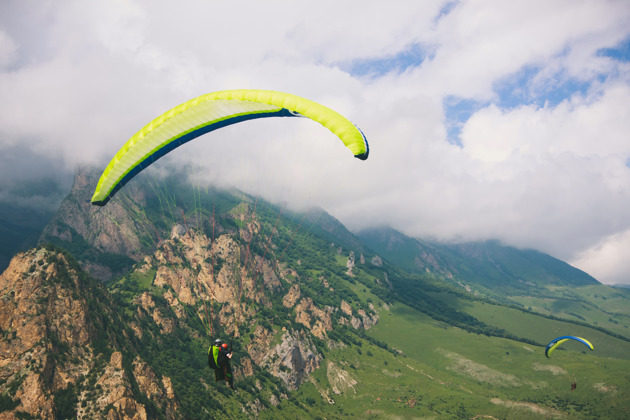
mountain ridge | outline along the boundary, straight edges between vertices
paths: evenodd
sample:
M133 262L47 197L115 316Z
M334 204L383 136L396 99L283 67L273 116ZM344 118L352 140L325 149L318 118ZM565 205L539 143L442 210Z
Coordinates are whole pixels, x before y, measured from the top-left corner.
M423 240L409 237L391 228L375 228L361 231L357 236L380 255L413 272L430 272L456 283L466 279L469 287L473 279L477 279L477 284L487 291L498 286L511 289L524 290L547 285L580 286L600 283L590 275L568 264L549 255L533 249L520 249L502 244L494 239L481 242L457 243L452 244Z

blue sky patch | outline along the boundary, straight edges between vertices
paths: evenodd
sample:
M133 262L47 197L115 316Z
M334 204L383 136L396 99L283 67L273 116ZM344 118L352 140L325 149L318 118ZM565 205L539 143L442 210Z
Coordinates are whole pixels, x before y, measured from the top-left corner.
M491 103L495 103L498 107L504 110L514 109L520 106L533 105L537 107L555 107L563 101L576 94L586 95L588 90L594 81L603 81L606 77L602 75L594 80L582 80L570 78L560 72L540 85L535 79L541 70L535 66L527 66L495 83L493 87L497 97L492 101L479 101L474 99L451 96L445 98L443 102L447 135L447 140L452 144L461 145L460 137L463 126L476 111L487 106Z
M441 19L447 15L459 4L459 0L455 0L445 3L442 7L437 15L434 20L434 23L436 23Z
M445 122L447 133L447 141L452 144L462 147L461 138L461 131L466 121L471 117L473 113L477 111L483 107L488 105L488 103L453 96L449 96L444 101Z
M498 97L498 101L497 105L505 109L512 109L519 106L526 105L535 105L539 107L548 106L556 106L573 95L577 93L585 95L592 84L593 80L580 80L566 77L561 73L555 75L555 77L545 80L545 84L536 84L535 78L540 70L536 67L526 67L494 84L494 89Z
M598 55L612 58L619 61L624 62L630 62L630 38L628 38L623 41L613 48L603 48L598 51Z
M381 58L373 58L353 60L351 63L340 64L340 68L344 69L354 76L363 76L378 77L394 71L401 73L411 67L418 67L427 57L426 50L422 48L419 44L413 44L408 48L392 56Z

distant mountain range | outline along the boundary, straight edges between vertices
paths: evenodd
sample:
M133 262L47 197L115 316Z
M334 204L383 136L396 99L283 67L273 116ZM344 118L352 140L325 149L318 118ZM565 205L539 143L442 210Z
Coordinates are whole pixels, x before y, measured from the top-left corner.
M391 228L380 228L361 231L358 236L364 244L385 258L409 271L423 273L432 273L470 290L475 290L488 295L521 293L534 291L551 285L562 286L581 286L600 283L595 279L584 272L562 261L535 250L527 249L519 249L504 245L497 241L474 242L453 244L434 242L411 238Z

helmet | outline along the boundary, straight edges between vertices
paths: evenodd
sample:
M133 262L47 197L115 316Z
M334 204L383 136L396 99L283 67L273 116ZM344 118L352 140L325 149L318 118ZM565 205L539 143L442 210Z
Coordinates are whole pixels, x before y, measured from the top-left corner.
M227 350L228 346L228 345L227 343L223 343L222 345L221 343L221 347L225 350Z
M221 339L216 339L214 343L216 346L220 346L222 342Z

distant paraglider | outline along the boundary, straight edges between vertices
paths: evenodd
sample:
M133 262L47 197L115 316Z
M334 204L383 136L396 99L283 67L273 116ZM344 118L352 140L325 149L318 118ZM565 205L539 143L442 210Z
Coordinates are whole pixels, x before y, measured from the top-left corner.
M234 124L253 119L272 117L306 117L318 122L335 134L353 154L357 158L364 160L370 155L367 141L361 130L345 117L333 110L315 102L290 94L265 90L240 89L214 92L190 100L166 112L153 120L127 141L110 162L102 174L92 198L92 204L102 206L106 204L116 192L138 173L172 150L191 140L209 132Z
M556 338L550 342L547 346L545 350L545 355L549 358L552 352L559 346L563 343L569 340L575 340L582 343L588 347L591 351L595 349L592 344L587 340L583 338L575 336L562 336Z

